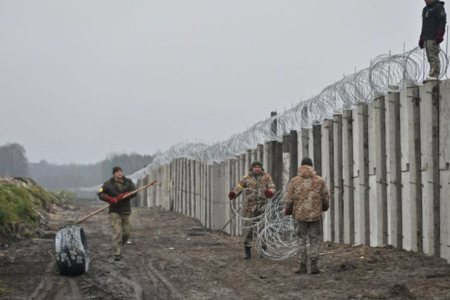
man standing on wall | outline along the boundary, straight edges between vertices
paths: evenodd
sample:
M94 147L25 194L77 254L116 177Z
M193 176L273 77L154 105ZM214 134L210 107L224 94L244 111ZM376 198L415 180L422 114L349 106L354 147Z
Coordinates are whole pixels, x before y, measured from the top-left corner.
M256 161L252 163L250 172L241 178L236 188L229 193L228 196L230 200L234 200L236 197L242 190L247 189L246 193L245 213L244 218L255 218L263 214L268 200L270 198L276 193L276 187L270 175L266 173L262 167L262 162ZM245 255L244 259L251 259L251 249L254 230L252 226L245 235L244 245L245 247ZM246 221L246 226L249 227L255 224L251 221Z
M112 231L112 244L114 261L120 261L122 257L122 247L127 241L131 233L132 225L130 220L131 208L131 198L136 197L137 193L127 198L128 193L134 191L136 188L134 183L129 179L124 176L121 167L117 166L113 168L113 177L104 183L98 194L99 199L110 204L109 211L109 218Z
M430 64L430 70L428 78L425 80L438 80L441 69L439 56L440 50L439 44L443 41L445 32L446 20L446 13L444 7L444 2L436 0L425 0L426 5L423 10L422 15L422 29L419 42L419 46L421 49L425 48L428 61Z
M296 229L296 233L299 239L299 256L300 268L294 273L299 274L307 274L307 250L306 245L308 239L310 243L311 274L316 274L320 273L318 267L319 251L322 211L327 211L330 204L330 198L329 191L323 178L317 175L313 168L313 164L310 158L306 157L301 161L301 166L297 172L297 176L290 181L286 198L286 206L285 215L293 215L293 217L298 223Z

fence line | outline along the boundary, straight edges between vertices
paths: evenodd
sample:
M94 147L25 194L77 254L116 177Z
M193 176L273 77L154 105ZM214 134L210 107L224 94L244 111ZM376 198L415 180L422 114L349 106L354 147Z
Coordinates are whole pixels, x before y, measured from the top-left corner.
M450 81L432 82L417 87L426 71L421 62L424 54L416 48L401 55L381 56L373 60L369 68L347 77L323 90L319 95L298 104L290 110L257 123L245 132L210 146L199 143L182 143L157 156L152 164L130 176L141 184L159 178L161 185L139 197L138 205L145 206L159 205L199 219L206 227L219 230L231 216L232 209L226 197L227 193L249 169L250 162L256 159L264 161L264 166L276 181L278 188L285 186L294 175L302 156L312 157L316 168L331 188L332 206L325 216L323 231L324 240L374 246L393 245L399 248L439 256L450 261L450 232L449 228L450 206L447 200L450 190ZM242 227L236 222L226 226L226 232L236 236L242 233ZM441 75L445 74L448 63L441 53L442 68ZM280 218L276 218L266 224L271 229ZM290 227L285 224L277 227Z

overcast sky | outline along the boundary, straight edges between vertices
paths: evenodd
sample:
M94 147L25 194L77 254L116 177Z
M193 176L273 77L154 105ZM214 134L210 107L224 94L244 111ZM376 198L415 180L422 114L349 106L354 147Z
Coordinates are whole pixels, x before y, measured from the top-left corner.
M318 94L328 85L357 70L368 68L371 59L381 54L400 53L415 47L420 33L422 1L414 0L331 0L315 1L285 0L225 0L159 0L53 0L0 0L0 146L10 142L23 144L30 162L46 161L60 164L75 163L83 164L99 162L111 153L125 153L154 154L158 149L164 151L180 141L213 143L224 140L266 118L275 110L281 112L302 100Z

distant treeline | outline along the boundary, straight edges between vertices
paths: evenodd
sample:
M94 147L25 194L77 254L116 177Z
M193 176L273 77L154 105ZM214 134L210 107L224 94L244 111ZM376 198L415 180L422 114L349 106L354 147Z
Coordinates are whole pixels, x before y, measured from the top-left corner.
M88 187L100 184L112 176L112 168L115 166L121 166L125 174L131 174L143 168L152 162L154 156L149 155L129 154L113 154L104 160L98 163L85 165L79 164L68 164L60 165L49 163L43 160L38 163L29 163L26 154L24 147L18 144L8 144L4 146L0 146L0 176L17 177L31 177L38 185L51 190L61 190L71 188Z
M28 160L26 156L26 152L23 146L19 144L14 143L12 144L7 144L4 146L0 146L0 176L11 177L27 177L29 174L29 169Z

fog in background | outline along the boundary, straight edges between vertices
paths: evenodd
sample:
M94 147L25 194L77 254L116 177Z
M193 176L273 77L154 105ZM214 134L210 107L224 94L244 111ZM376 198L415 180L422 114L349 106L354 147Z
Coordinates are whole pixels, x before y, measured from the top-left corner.
M298 102L320 93L322 89L347 75L370 66L370 60L381 54L402 52L416 47L420 32L423 1L407 0L377 1L285 1L229 1L194 0L190 1L131 1L97 0L90 1L2 0L0 4L0 144L17 143L23 146L30 162L91 164L101 161L111 153L126 153L153 154L158 150L164 151L178 142L185 141L212 143L224 140L266 118L275 110L281 112Z

